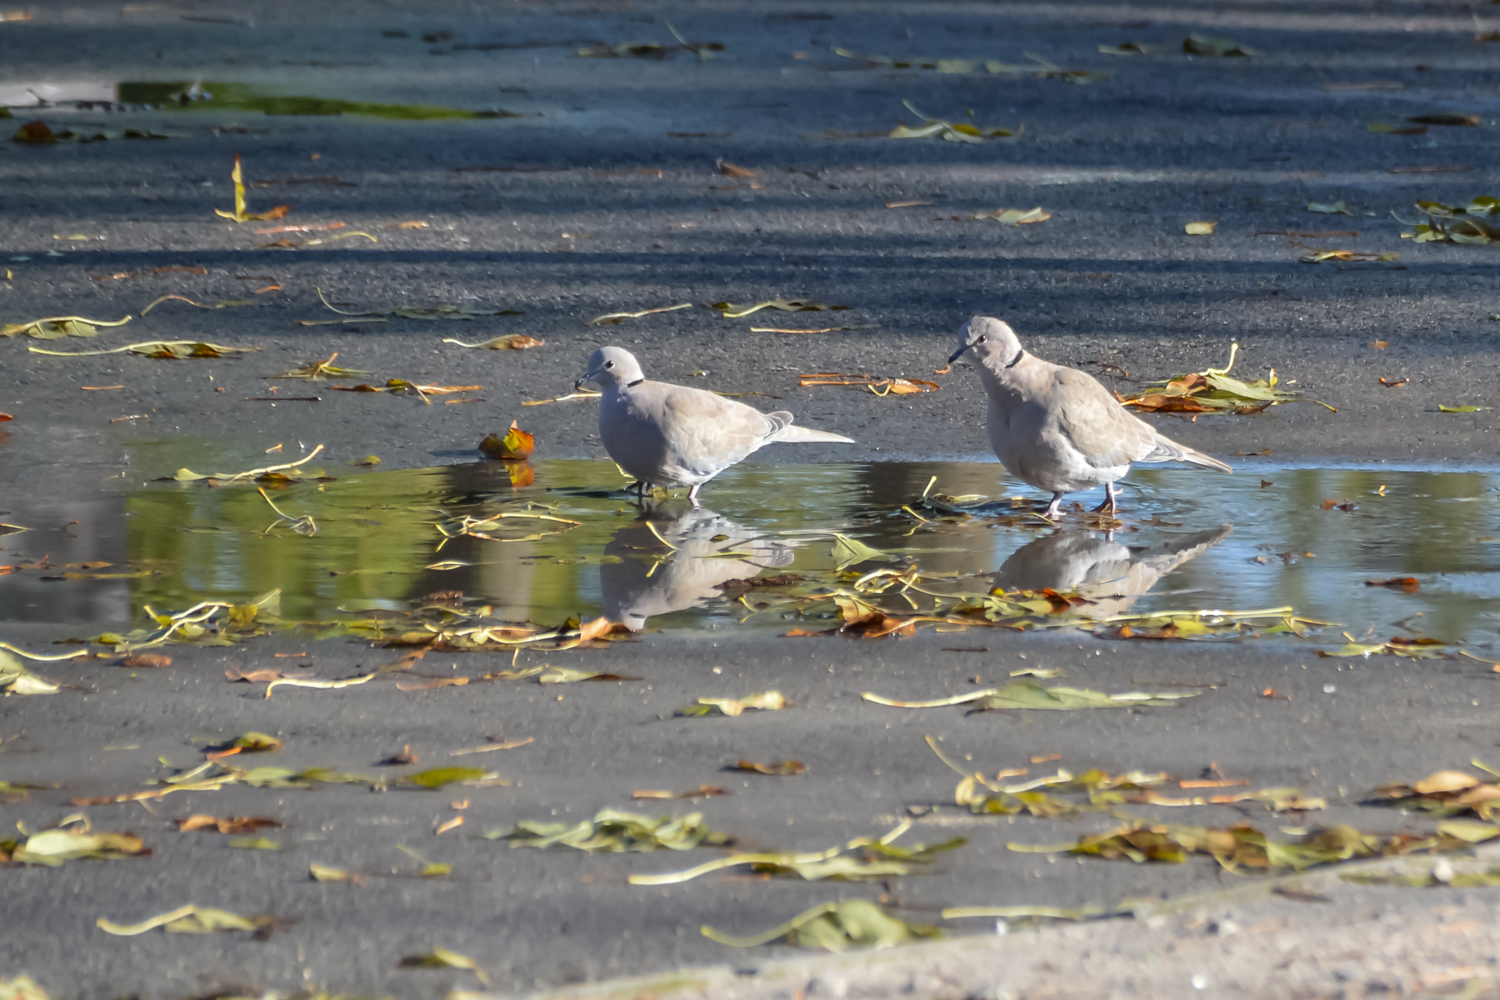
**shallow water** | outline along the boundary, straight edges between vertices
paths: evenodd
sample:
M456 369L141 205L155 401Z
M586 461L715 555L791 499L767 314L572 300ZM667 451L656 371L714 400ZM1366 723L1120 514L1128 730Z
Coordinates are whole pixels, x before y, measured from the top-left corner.
M501 462L370 473L333 469L338 478L267 491L285 515L313 517L316 533L300 533L249 485L161 482L81 501L67 510L27 508L23 497L1 497L8 522L34 529L0 537L0 589L0 620L141 626L149 623L142 609L179 610L203 600L245 601L279 587L283 620L328 622L377 608L408 610L426 595L459 590L468 604L492 604L495 618L551 624L601 615L651 628L742 631L832 627L839 622L830 606L802 613L782 601L752 614L762 590L737 603L717 587L725 581L793 573L831 586L836 580L833 532L855 538L890 557L854 564L856 572L919 565L926 587L945 593L1024 589L1081 592L1098 602L1094 615L1206 609L1294 608L1297 615L1338 624L1310 634L1318 644L1423 636L1463 642L1480 655L1495 648L1500 616L1500 475L1490 472L1450 473L1293 469L1214 475L1179 469L1136 470L1126 481L1118 524L1112 532L1088 529L1101 521L1073 508L1054 529L1004 501L1000 518L946 515L917 504L931 478L934 493L1037 497L992 463L894 463L736 467L705 487L700 511L679 496L642 506L618 490L624 483L609 462L543 461L530 485L515 486ZM578 524L511 516L476 536L445 539L436 525L497 514L542 514ZM1365 582L1415 576L1415 592Z

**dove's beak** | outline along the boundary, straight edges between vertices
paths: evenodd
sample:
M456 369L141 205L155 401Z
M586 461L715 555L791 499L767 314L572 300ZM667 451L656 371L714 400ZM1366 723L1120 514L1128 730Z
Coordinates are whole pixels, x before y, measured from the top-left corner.
M595 371L590 371L581 376L575 381L574 386L575 391L582 391L587 383L594 381L597 375Z
M955 362L973 346L971 343L967 343L951 355L948 360L950 365Z

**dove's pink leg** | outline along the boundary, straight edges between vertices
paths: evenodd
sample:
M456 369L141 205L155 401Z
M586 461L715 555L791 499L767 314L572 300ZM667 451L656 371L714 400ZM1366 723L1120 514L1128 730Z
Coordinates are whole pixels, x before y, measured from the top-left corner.
M1106 500L1097 507L1092 510L1097 513L1108 511L1111 515L1117 511L1116 495L1113 483L1111 482L1105 484L1106 492Z
M1054 493L1050 503L1041 515L1050 520L1056 520L1060 515L1060 504L1065 494L1059 491Z
M698 492L701 486L701 483L692 486L689 491L688 498L695 509L701 507L698 497Z

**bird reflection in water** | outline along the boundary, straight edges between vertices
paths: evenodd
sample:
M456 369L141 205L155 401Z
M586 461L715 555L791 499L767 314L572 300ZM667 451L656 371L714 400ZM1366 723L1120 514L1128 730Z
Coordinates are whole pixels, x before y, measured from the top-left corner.
M653 510L618 531L604 549L606 561L599 567L603 615L638 632L650 617L697 607L721 594L719 586L730 580L755 578L763 569L788 566L794 558L795 542L767 538L704 507L675 515Z
M1227 524L1173 539L1152 547L1129 547L1113 540L1112 533L1100 538L1087 532L1061 531L1036 540L1018 549L1005 561L994 578L995 585L1007 591L1052 589L1060 593L1074 593L1096 603L1090 609L1090 616L1099 617L1125 613L1137 598L1147 593L1163 577L1219 543L1231 533L1234 526Z

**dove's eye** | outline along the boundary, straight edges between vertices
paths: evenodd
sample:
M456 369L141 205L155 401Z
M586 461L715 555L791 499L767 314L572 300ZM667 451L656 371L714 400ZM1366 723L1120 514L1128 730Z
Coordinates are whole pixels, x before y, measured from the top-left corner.
M984 343L986 340L986 336L982 335L977 338L975 342L976 344L980 343Z
M610 369L614 368L614 361L607 361L604 366L605 368Z

